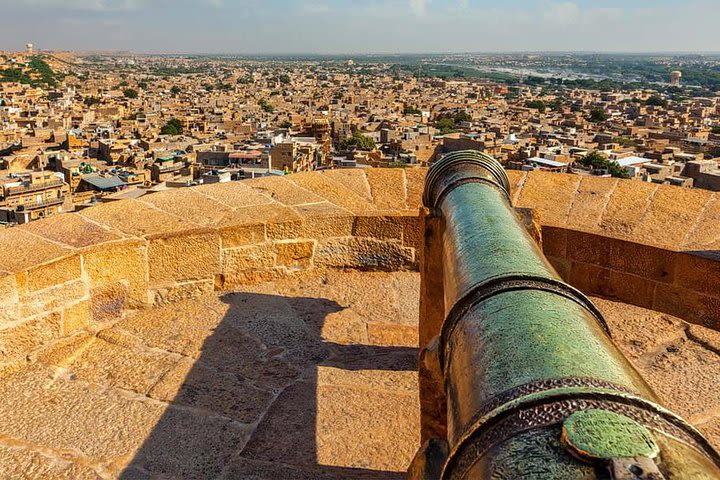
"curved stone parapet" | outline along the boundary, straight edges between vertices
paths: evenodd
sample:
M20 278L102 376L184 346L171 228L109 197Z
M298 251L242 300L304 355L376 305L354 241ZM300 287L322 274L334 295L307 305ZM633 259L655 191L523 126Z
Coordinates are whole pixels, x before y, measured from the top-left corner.
M418 215L426 169L352 169L307 173L167 191L132 200L118 201L0 231L0 364L20 360L44 344L83 329L96 328L133 308L172 301L250 282L258 282L319 267L399 270L416 268L422 234ZM720 294L712 288L720 283L720 262L709 258L720 249L720 201L717 193L660 185L550 173L509 171L515 206L534 208L541 215L546 253L564 277L588 292L617 297L626 302L649 307L717 328L720 317ZM703 257L682 252L703 252ZM608 285L623 286L609 291Z

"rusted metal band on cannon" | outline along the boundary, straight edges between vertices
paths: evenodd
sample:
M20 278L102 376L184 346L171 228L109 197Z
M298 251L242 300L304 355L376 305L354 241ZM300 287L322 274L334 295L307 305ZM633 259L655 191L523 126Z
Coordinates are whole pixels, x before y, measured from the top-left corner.
M640 397L638 393L622 386L590 378L564 378L536 382L520 386L493 399L481 407L466 430L450 441L454 446L448 457L442 479L448 480L461 478L472 459L512 436L531 429L559 424L574 412L590 409L603 409L624 415L649 428L681 440L702 451L716 462L720 463L720 456L697 430L678 416L658 405Z
M535 277L519 274L493 278L482 284L478 285L465 294L454 304L442 326L439 348L441 367L445 372L446 362L445 352L447 340L452 334L457 324L472 307L493 296L506 292L518 290L535 290L551 292L569 299L575 302L589 312L610 336L610 330L602 314L595 306L583 293L566 283L556 279L540 277Z
M660 432L702 451L716 462L720 462L718 455L700 433L676 415L638 397L616 394L599 391L559 392L555 395L535 399L504 410L490 420L486 420L468 433L450 453L443 471L442 480L457 480L466 478L467 472L477 459L496 446L521 433L544 427L559 427L572 413L593 409L600 409L621 414L656 432Z

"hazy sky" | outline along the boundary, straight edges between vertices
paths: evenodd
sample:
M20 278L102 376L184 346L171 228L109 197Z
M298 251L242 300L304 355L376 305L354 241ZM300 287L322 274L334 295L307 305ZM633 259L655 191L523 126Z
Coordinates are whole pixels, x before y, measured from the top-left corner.
M39 48L89 50L130 50L141 52L242 53L343 53L513 51L720 51L720 0L582 0L564 1L542 0L132 0L0 0L0 50L19 50L29 41Z

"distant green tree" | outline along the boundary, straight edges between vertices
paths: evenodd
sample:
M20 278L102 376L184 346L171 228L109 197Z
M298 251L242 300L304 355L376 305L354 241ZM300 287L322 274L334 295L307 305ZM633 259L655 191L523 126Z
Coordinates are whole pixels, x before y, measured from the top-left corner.
M354 147L359 150L368 151L375 150L376 146L375 140L370 137L364 135L359 132L354 132L353 136L342 140L340 146L341 150L346 150L350 148L350 147Z
M90 106L101 103L101 102L100 98L92 96L89 96L84 98L83 102L86 106Z
M439 130L441 135L444 135L456 132L456 124L454 118L440 118L436 123L436 128Z
M608 170L612 177L623 178L630 178L629 173L624 168L620 166L618 162L609 160L606 156L596 151L587 154L578 161L585 166L597 170Z
M144 90L147 89L148 85L148 83L144 81L142 81L138 83L138 88L140 88Z
M126 87L130 84L126 81L123 81L117 86L122 87Z
M462 122L471 121L472 119L471 115L464 111L459 111L454 115L453 119L456 124Z
M594 123L600 123L606 121L607 121L608 117L607 113L602 109L598 108L595 108L590 111L590 115L589 120Z
M290 76L286 74L283 74L279 76L279 80L281 84L288 84L292 81L291 80Z
M540 113L544 113L547 107L547 106L544 101L540 100L530 100L525 103L526 108L530 108L537 109Z
M175 95L179 94L182 91L180 87L176 85L175 85L171 87L171 93Z
M720 135L720 125L716 125L711 128L712 133Z
M178 135L182 134L183 130L183 126L181 121L175 118L171 118L161 129L161 135Z
M652 106L667 107L668 103L668 101L658 96L654 95L650 97L645 101L645 105Z
M405 106L403 112L406 115L418 115L422 113L421 110L415 107L411 106Z
M138 91L132 88L128 88L124 90L123 89L123 94L126 98L131 99L137 99L139 94Z
M261 99L258 103L262 110L267 113L274 113L275 109L275 108L264 99Z

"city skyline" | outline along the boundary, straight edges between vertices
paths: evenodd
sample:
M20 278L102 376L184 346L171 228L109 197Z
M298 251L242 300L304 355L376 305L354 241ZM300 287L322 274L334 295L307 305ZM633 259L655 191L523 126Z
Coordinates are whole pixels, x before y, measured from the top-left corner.
M296 0L208 0L171 2L167 0L76 0L64 2L53 0L0 0L4 20L0 20L0 50L20 50L28 40L47 50L130 51L141 53L236 54L323 54L484 52L488 53L527 52L677 53L714 52L720 50L720 33L712 24L720 15L720 5L704 0L686 3L673 0L654 2L635 0L621 2L613 0L598 8L588 1L542 1L512 0L499 7L496 2L476 0L354 0L303 2Z

